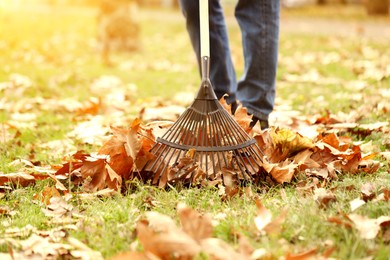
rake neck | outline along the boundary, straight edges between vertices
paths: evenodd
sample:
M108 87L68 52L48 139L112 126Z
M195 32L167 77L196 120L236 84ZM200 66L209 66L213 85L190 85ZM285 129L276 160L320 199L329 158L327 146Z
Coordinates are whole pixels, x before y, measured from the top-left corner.
M217 99L216 95L214 91L209 77L210 63L210 58L207 56L203 56L201 59L201 77L202 75L201 85L197 95L196 99L215 100Z

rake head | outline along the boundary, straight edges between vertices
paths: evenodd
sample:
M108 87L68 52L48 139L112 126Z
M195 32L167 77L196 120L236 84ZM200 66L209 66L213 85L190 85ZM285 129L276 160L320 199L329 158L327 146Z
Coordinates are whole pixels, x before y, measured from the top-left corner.
M226 171L236 174L239 179L250 181L254 174L258 173L262 164L263 153L257 144L222 106L217 99L209 80L203 79L197 96L191 105L167 131L161 138L157 138L157 142L150 152L157 157L146 166L146 171L153 172L152 183L157 184L162 181L164 182L173 180L184 181L191 184L201 176L209 180L213 180L220 174ZM208 60L203 62L208 64Z

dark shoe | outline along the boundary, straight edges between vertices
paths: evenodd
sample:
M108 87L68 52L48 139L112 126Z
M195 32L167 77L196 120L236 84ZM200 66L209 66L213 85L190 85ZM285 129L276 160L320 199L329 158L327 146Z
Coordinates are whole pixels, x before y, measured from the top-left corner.
M231 105L231 114L234 115L238 107L238 105L236 101L235 101L229 105Z
M252 120L250 124L250 128L253 128L259 120L260 124L261 130L264 130L269 128L269 125L268 120L263 120L258 118L254 116L253 115Z
M228 106L229 104L231 109L231 114L234 115L238 107L238 104L236 100L235 100L231 103L227 101L228 95L225 94L223 97L225 100Z

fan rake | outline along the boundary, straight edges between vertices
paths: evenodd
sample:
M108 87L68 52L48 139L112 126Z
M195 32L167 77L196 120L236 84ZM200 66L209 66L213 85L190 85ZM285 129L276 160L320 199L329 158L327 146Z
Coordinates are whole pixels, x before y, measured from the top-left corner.
M146 170L153 173L153 183L157 184L162 180L172 179L181 180L191 183L197 179L200 175L212 180L225 171L236 173L238 178L247 181L252 180L254 175L259 172L263 161L263 153L257 144L255 139L251 138L245 131L223 107L218 100L216 96L209 78L210 61L209 56L208 6L208 0L200 0L200 22L201 44L201 70L202 80L197 96L193 102L163 136L158 138L156 143L150 151L157 157L148 163ZM183 170L184 164L188 167Z

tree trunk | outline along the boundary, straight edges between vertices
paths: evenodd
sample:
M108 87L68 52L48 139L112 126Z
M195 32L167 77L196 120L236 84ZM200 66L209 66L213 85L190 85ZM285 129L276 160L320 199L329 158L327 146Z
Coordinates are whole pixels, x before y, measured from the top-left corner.
M389 0L365 0L365 4L366 10L369 15L388 15L389 13Z

